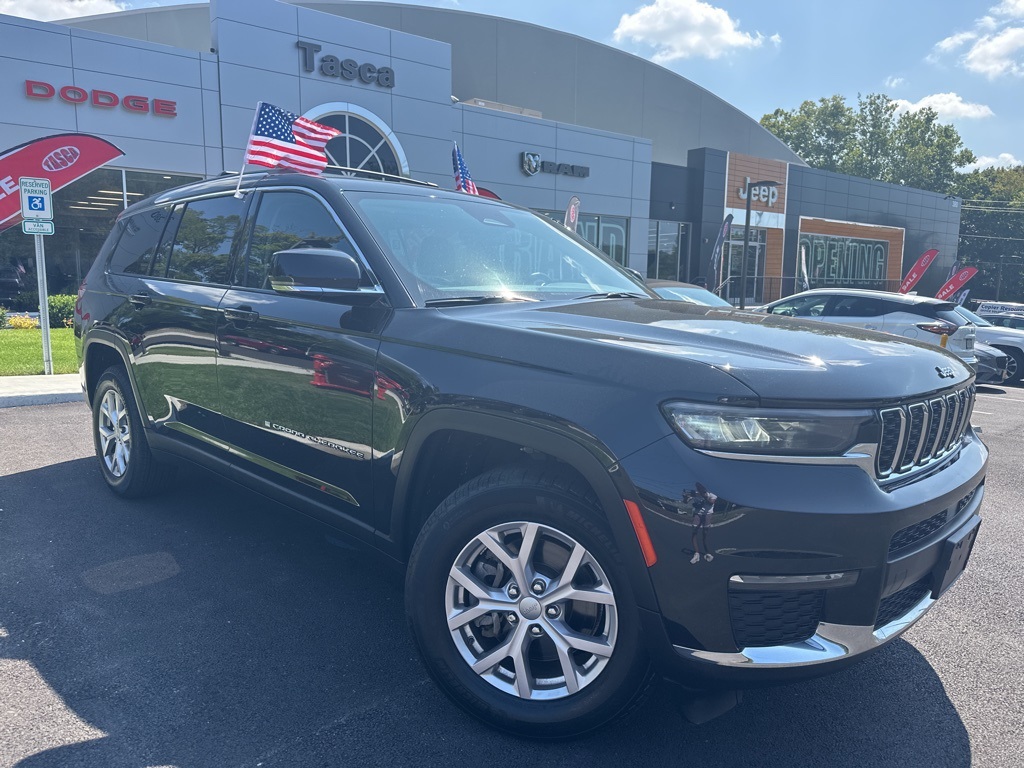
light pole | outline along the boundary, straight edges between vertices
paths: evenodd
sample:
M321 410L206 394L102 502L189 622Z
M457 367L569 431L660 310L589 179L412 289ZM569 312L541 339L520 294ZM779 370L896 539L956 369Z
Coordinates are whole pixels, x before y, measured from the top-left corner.
M755 188L762 189L777 187L780 182L764 180L751 183L748 179L745 190L746 204L745 224L743 248L741 259L740 292L740 309L745 309L745 304L747 284L747 260L749 244L749 233L751 210L751 190Z

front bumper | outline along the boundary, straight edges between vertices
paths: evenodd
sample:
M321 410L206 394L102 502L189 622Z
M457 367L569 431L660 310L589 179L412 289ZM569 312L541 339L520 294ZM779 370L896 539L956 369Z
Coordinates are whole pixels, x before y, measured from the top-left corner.
M644 518L659 558L649 571L661 614L648 616L646 632L667 675L688 684L717 680L746 685L817 675L845 665L895 639L933 607L939 586L936 574L947 539L975 518L983 499L987 450L970 431L961 448L935 472L895 488L882 488L860 468L759 463L701 456L671 436L628 458L622 465L639 491ZM718 498L711 512L693 512L693 490L700 486Z

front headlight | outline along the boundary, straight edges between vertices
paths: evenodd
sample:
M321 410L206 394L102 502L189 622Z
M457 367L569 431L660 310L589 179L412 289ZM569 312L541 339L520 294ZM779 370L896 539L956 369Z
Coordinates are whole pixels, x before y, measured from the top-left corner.
M871 411L823 410L790 410L735 407L670 401L662 406L663 413L685 442L694 449L737 453L804 456L841 456L858 443L871 442L878 437L871 434L877 431L875 414Z

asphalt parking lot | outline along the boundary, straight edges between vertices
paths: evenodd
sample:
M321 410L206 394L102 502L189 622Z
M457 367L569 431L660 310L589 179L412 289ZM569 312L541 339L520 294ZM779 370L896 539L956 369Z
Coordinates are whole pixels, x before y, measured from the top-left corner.
M630 719L576 742L537 744L498 734L460 712L429 681L405 628L401 576L372 554L352 549L319 525L261 497L197 471L186 472L170 496L126 503L106 491L92 457L88 412L82 403L0 409L0 767L5 766L203 766L525 765L839 766L1020 766L1024 760L1024 534L1021 438L1024 433L1024 388L982 388L974 417L992 451L983 526L968 570L942 602L907 634L858 666L816 681L746 693L742 706L702 727L688 724L679 712L677 691L663 684Z

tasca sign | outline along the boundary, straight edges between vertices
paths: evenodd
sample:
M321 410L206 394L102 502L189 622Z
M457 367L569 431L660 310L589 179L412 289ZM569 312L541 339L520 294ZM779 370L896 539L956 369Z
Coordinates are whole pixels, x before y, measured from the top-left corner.
M48 136L12 148L0 153L0 230L16 224L22 217L19 181L22 177L48 179L53 192L59 190L96 169L123 155L122 151L109 142L91 135L74 133Z
M299 40L296 44L300 52L300 63L304 71L313 72L318 69L321 75L353 81L358 80L367 84L372 84L392 89L395 85L395 73L392 68L368 63L360 63L350 58L343 59L331 54L321 55L318 60L315 56L322 51L322 45L308 41Z

